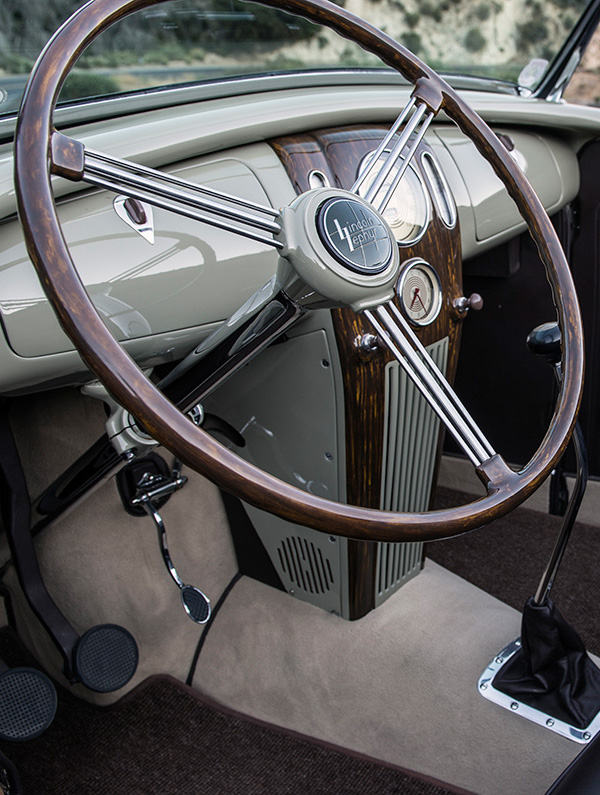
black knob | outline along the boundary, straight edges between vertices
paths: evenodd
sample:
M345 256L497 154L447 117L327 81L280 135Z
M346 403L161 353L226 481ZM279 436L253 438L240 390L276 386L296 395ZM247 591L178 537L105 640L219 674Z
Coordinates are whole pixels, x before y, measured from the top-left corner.
M527 338L527 344L531 352L537 355L545 357L550 363L555 364L559 362L561 357L561 333L557 321L543 323L533 329L529 334Z

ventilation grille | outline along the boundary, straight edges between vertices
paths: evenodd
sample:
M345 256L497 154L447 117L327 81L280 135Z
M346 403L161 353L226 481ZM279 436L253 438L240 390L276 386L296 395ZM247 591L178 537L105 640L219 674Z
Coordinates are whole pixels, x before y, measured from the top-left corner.
M323 594L330 591L334 583L332 568L329 558L324 554L320 548L307 539L297 536L287 536L276 549L280 565L285 575L298 589L311 594Z
M439 431L439 420L397 362L392 362L386 367L385 406L385 440L382 473L381 508L388 511L410 512L427 510L430 497ZM382 542L378 547L376 602L380 603L422 568L422 543L392 544ZM448 338L444 338L427 349L439 369L445 374L447 366L448 348Z
M393 592L412 574L420 570L422 558L422 543L380 543L378 553L378 571L377 596Z

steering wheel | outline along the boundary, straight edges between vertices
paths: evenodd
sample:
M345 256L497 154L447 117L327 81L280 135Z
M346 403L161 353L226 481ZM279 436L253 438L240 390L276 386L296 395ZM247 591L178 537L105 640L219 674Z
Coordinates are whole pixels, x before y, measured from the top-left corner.
M371 52L415 85L411 98L370 162L380 167L363 199L357 190L370 171L368 166L351 191L323 188L305 192L280 212L93 151L53 129L53 113L62 84L81 51L103 30L125 15L164 0L91 0L71 17L48 43L30 78L20 112L15 142L15 175L18 204L29 253L61 324L87 364L117 401L133 415L146 431L185 463L245 501L289 520L332 534L377 541L419 541L455 535L485 524L516 506L540 485L567 447L581 397L583 370L583 340L581 319L573 281L557 236L540 202L516 163L486 124L435 72L386 34L328 0L260 0L264 5L277 7L327 26ZM388 173L397 168L396 185L433 117L442 111L469 137L494 170L519 208L539 251L552 292L562 335L562 379L554 414L540 446L524 469L514 473L486 439L391 301L400 269L398 246L382 215L386 200L381 189ZM332 502L289 485L235 455L190 421L185 411L308 310L325 306L348 306L367 315L382 340L395 355L470 458L488 493L480 499L457 508L421 513L392 513ZM114 338L98 315L76 271L58 221L51 185L52 174L101 186L226 229L274 246L281 254L276 275L178 367L161 392L145 376ZM201 375L185 380L201 363Z

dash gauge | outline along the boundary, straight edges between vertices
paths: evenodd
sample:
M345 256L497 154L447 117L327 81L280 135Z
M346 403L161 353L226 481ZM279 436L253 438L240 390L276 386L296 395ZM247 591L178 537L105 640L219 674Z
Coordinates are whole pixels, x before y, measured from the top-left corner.
M405 264L397 285L397 293L404 313L411 323L420 326L430 325L439 315L442 303L442 291L439 277L434 268L422 259L412 259Z

